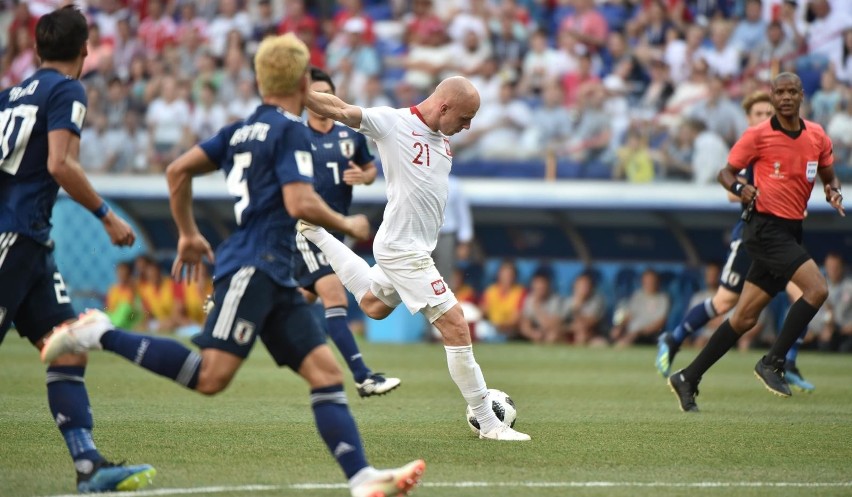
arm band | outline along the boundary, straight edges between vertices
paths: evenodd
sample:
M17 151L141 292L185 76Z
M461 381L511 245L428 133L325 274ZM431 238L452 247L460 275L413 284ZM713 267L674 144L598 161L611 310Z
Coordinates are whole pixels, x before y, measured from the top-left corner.
M100 207L91 211L93 215L95 215L98 219L102 219L106 216L110 209L106 202L103 202Z
M744 187L744 184L738 181L735 181L731 186L729 189L733 194L739 197L742 195L742 191Z

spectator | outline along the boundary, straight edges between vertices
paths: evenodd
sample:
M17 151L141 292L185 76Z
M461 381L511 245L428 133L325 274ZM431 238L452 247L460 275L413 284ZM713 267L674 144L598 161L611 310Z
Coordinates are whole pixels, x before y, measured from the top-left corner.
M433 31L437 31L446 34L444 22L435 12L432 0L412 0L411 5L411 12L403 17L404 28L403 41L406 46L410 45L426 37Z
M393 103L385 93L382 81L380 75L374 75L367 78L362 92L354 96L353 104L364 108L388 106L393 106Z
M177 324L176 313L178 306L176 298L176 285L170 276L165 275L157 262L148 257L144 265L145 276L144 281L139 284L138 291L146 313L146 328L152 332L173 332Z
M609 29L606 20L601 13L595 10L595 0L573 0L574 13L563 20L560 24L559 32L566 32L583 44L587 53L597 53L604 45L606 41Z
M89 74L97 70L101 64L101 60L105 58L113 59L114 49L113 41L107 41L102 38L98 24L91 24L89 27L88 54L83 64L81 75L84 79Z
M188 102L179 98L179 90L177 81L171 75L163 78L161 95L150 103L146 116L146 123L150 134L151 144L153 151L151 168L155 171L161 171L182 152L189 136L190 110Z
M709 68L706 62L702 59L698 59L693 64L688 80L677 83L674 92L667 102L664 110L658 119L661 125L671 129L681 122L681 114L687 113L691 107L709 95Z
M304 0L285 0L285 15L278 26L278 34L282 34L290 32L297 33L304 31L309 31L315 37L319 35L319 23L314 17L307 12Z
M674 86L670 78L670 73L668 65L662 58L656 58L651 60L650 65L650 81L639 98L632 112L634 117L638 118L644 121L650 121L664 109L669 99L674 93Z
M130 110L124 116L122 126L115 128L111 128L106 132L105 141L105 149L108 154L114 154L114 159L110 172L122 174L147 172L149 159L148 160L149 138L148 133L141 125L141 118L136 111Z
M491 43L493 52L501 64L501 69L510 74L513 80L520 77L524 55L526 51L527 31L521 22L516 19L512 10L501 8L499 14L491 19L489 26L491 34Z
M259 0L257 3L257 12L253 19L252 35L251 40L258 43L264 38L269 35L277 33L280 22L275 16L271 0Z
M693 176L692 158L693 154L694 132L689 126L682 124L672 133L670 133L663 145L657 153L659 157L658 161L661 177L670 180L691 180Z
M199 142L207 139L211 137L228 122L228 115L224 107L217 100L216 88L212 83L206 82L201 87L199 100L192 110L192 115L190 124L190 128L194 137L193 142Z
M771 77L781 66L783 62L793 57L797 53L797 48L793 39L785 34L779 22L774 21L767 26L765 36L755 46L756 50L750 52L748 64L748 70L753 73L762 81L769 81Z
M762 19L762 9L761 0L746 0L745 5L745 14L744 18L738 21L731 37L731 45L742 53L746 53L752 50L754 47L759 46L764 39L767 27L767 23Z
M506 260L500 264L497 275L497 281L485 289L480 306L483 315L487 321L496 331L498 339L517 339L520 335L519 325L522 307L526 292L523 286L517 282L517 271L513 262ZM481 328L478 325L477 331L478 335Z
M670 68L672 80L677 84L692 79L692 75L696 68L695 62L701 58L701 54L706 36L706 30L703 26L697 25L690 25L686 31L686 37L684 41L678 38L670 38L668 43L665 48L663 58Z
M648 147L647 140L643 133L635 128L631 128L628 133L626 144L617 150L615 167L613 171L613 179L620 180L626 179L629 183L647 183L654 180L654 164Z
M492 56L491 50L487 39L483 38L477 33L475 29L468 29L465 33L462 40L452 44L449 66L452 72L470 77L482 72L483 67Z
M580 92L585 87L592 86L600 82L600 78L594 73L592 58L589 54L578 55L578 63L576 72L569 72L564 75L562 79L562 84L565 101L565 105L570 108L574 108L577 105Z
M662 329L666 321L670 306L669 296L660 290L660 283L658 274L653 269L646 269L643 273L641 279L641 287L632 294L627 303L616 311L613 321L614 326L610 334L610 338L615 345L621 347L628 346L637 343L654 343L658 334Z
M563 299L553 291L552 282L552 270L543 267L538 269L532 276L527 293L524 299L519 326L519 333L521 337L535 343L554 343L560 340L563 334L562 328L565 317Z
M602 345L606 343L600 336L600 327L606 311L606 305L603 295L596 290L595 281L591 274L583 272L574 280L572 295L565 301L566 309L566 316L564 328L567 336L576 345Z
M643 2L643 6L626 27L626 31L629 37L634 40L639 47L646 50L650 48L658 50L664 47L666 43L668 31L674 26L667 16L666 6L662 0L652 0L647 2Z
M31 76L37 69L33 38L30 32L29 26L21 25L11 35L7 49L3 55L3 70L1 82L3 88L16 85Z
M737 76L741 71L741 56L738 48L730 42L731 26L729 22L719 20L712 23L710 29L712 46L703 48L699 50L699 56L706 61L712 73L717 76L724 78L731 78Z
M119 262L116 266L116 281L108 290L105 303L105 310L113 324L117 327L133 330L144 320L144 309L137 291L135 279L133 275L133 265L128 262Z
M696 119L687 119L683 124L692 140L691 166L692 172L692 180L694 184L715 184L720 164L726 163L729 148L720 136L707 128L703 120Z
M218 13L212 20L207 28L207 35L209 42L209 47L214 56L223 57L226 52L228 37L233 31L237 32L243 41L251 39L253 32L253 28L251 19L247 12L238 9L237 0L219 0L219 6Z
M561 89L557 83L550 83L545 86L542 97L542 105L532 109L531 126L524 131L521 143L529 156L543 156L547 152L556 151L570 136L573 125L573 120L571 114L563 104Z
M138 38L146 55L155 57L161 53L166 45L175 42L177 28L172 18L165 13L163 0L149 0L147 4L147 16L143 19L139 25L137 33Z
M224 61L224 68L219 79L218 91L220 101L226 103L231 102L238 98L239 88L242 81L254 81L254 75L243 51L236 49L227 51ZM247 116L241 116L242 119Z
M835 71L828 69L822 72L820 89L816 91L811 99L811 119L826 128L830 120L840 109L841 104L847 96L844 91L844 87L838 83Z
M452 272L450 287L459 302L466 302L470 304L477 304L478 298L476 291L471 285L467 283L465 270L463 267L457 266Z
M852 28L849 28L844 31L843 36L844 43L842 53L842 59L837 68L838 72L838 76L841 81L848 86L852 86Z
M480 95L481 105L488 105L498 101L503 82L508 80L503 73L500 72L498 59L492 57L486 60L482 65L479 73L471 76L470 81L477 89Z
M483 101L477 116L479 118L473 122L469 131L460 135L453 145L459 149L458 155L465 158L476 157L495 159L520 159L525 152L518 146L524 129L528 129L532 124L532 114L527 104L521 99L517 97L514 85L506 81L501 87L498 101L493 103Z
M188 337L198 334L206 319L205 304L208 298L213 292L213 285L208 266L202 263L198 265L198 279L175 285L175 308L172 323L173 329L177 335Z
M472 30L477 34L480 40L484 40L488 38L489 34L488 22L492 15L489 0L471 0L467 2L461 2L461 9L455 14L452 9L445 13L444 19L448 20L448 35L456 44L462 41L467 31Z
M106 125L108 129L114 129L122 126L124 118L129 109L130 104L126 87L120 78L115 76L108 82L103 111L106 118Z
M777 16L769 19L771 21L777 20L781 25L784 32L784 36L793 42L797 51L805 47L805 38L804 36L808 29L805 19L808 8L809 1L787 0L781 0ZM773 2L765 2L764 5L771 4ZM766 18L764 13L764 20Z
M435 265L440 274L450 274L459 262L468 262L470 255L470 245L473 239L473 220L470 205L462 189L461 182L455 175L449 175L448 196L444 214L444 221L440 229L437 244L432 254Z
M238 88L238 93L236 99L232 100L227 108L227 118L228 122L233 122L237 120L244 119L251 115L257 107L261 104L261 100L257 95L255 89L255 81L247 78L240 81Z
M807 47L808 53L797 62L797 73L808 69L822 71L829 67L830 63L836 70L840 67L843 57L844 39L843 35L844 31L852 27L852 12L832 8L831 3L827 0L812 0L809 5L814 17L807 30Z
M365 42L366 23L363 18L356 17L347 21L343 26L343 33L334 40L328 47L326 57L327 68L333 80L337 81L338 96L345 100L352 100L354 96L362 93L367 80L371 77L379 75L381 70L381 60L374 46Z
M441 25L432 25L430 30L418 32L418 37L413 39L410 49L404 61L404 66L406 70L404 77L405 81L412 85L421 92L425 93L431 90L437 83L443 72L451 65L454 47L446 42L446 36Z
M178 59L177 65L180 69L182 76L189 78L195 78L197 73L193 69L197 70L201 58L209 53L204 35L203 27L190 23L181 30L179 35L176 55Z
M338 0L338 12L334 15L333 22L335 29L338 33L342 31L345 24L351 19L358 19L362 20L364 25L363 38L365 43L372 46L375 42L375 34L373 28L374 23L372 18L364 12L363 5L361 0Z
M597 85L591 84L585 86L580 92L578 110L578 117L569 139L562 152L576 162L584 163L602 160L606 151L608 150L612 135L612 123L609 115L605 112L603 107L605 96L604 89Z
M81 164L88 173L103 173L110 170L115 159L114 154L106 153L106 141L107 119L103 114L93 114L89 115L88 124L81 133L79 159Z
M827 332L820 337L820 345L821 349L834 348L846 353L852 352L852 277L846 274L845 263L841 255L835 252L831 252L826 257L824 264L827 279L829 294L827 302L830 308L831 322Z
M543 30L538 30L530 37L530 47L523 59L521 79L519 85L520 94L540 96L545 86L554 81L558 81L560 74L558 73L560 56L558 51L548 46L547 33Z
M734 144L745 130L747 126L742 110L727 96L725 89L725 83L720 77L710 77L707 97L696 103L685 115L690 118L701 120L705 123L707 129L719 136L730 146Z
M143 55L144 51L139 39L134 33L129 21L126 17L122 17L117 21L116 30L116 35L114 38L114 49L113 53L114 61L114 65L117 75L124 81L130 80L130 70L132 62Z
M848 171L852 170L852 100L847 100L844 105L845 112L839 112L832 116L826 129L827 132L832 141L836 163L835 167L840 171L844 170Z

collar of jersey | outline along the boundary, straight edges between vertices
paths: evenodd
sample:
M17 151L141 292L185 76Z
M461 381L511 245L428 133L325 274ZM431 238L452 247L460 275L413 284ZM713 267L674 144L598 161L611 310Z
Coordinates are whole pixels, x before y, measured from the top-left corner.
M265 108L269 108L274 109L286 117L294 121L302 122L301 116L297 116L282 108L278 106L270 104L262 103L260 107Z
M440 135L441 133L434 131L426 124L425 120L419 110L416 106L411 106L409 109L412 115L415 115L423 126L424 130L429 133L435 135Z

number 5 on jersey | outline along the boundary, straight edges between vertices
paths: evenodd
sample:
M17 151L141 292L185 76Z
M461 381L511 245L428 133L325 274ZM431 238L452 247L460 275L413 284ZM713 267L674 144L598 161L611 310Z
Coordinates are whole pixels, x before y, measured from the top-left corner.
M238 153L233 155L233 166L226 179L227 186L229 194L239 199L234 205L234 211L237 225L241 225L242 219L242 214L249 205L250 201L249 190L246 182L244 171L251 166L252 156L251 152Z

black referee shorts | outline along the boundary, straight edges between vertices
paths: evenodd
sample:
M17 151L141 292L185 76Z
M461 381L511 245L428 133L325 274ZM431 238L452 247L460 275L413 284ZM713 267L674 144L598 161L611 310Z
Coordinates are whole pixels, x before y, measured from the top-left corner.
M785 219L757 212L744 229L743 239L747 252L753 260L745 280L757 286L772 297L784 289L798 268L812 258L802 245L802 221Z

